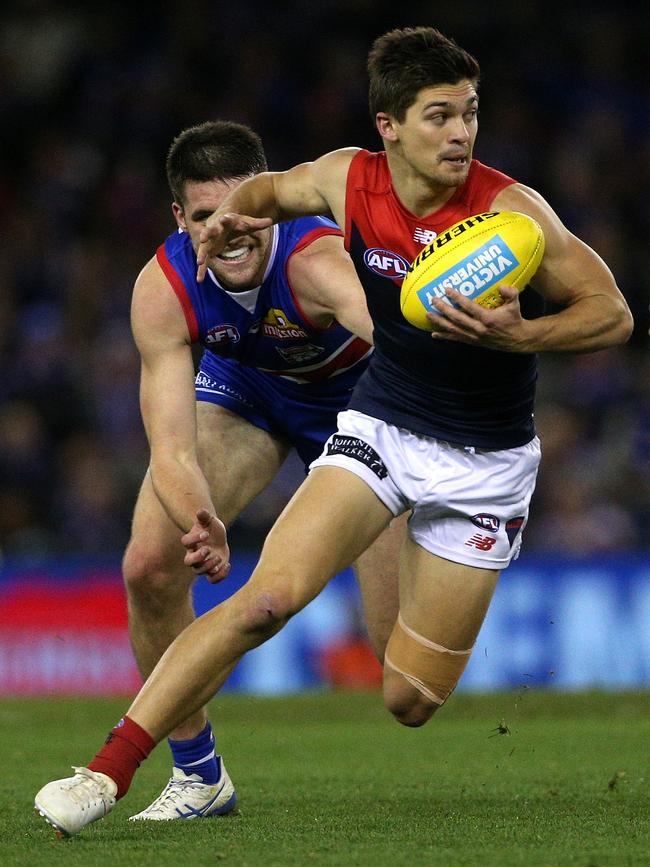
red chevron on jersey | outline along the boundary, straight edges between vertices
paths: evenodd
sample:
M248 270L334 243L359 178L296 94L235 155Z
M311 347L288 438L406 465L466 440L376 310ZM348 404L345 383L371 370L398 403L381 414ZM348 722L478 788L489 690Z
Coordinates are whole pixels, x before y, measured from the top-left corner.
M410 263L422 249L422 238L427 238L431 232L434 237L459 220L490 209L492 201L500 191L515 182L512 178L475 160L471 163L467 180L444 206L427 217L417 217L405 208L397 197L393 189L385 152L374 153L361 149L353 159L348 170L346 200L345 247L350 252L350 238L354 223L369 251L377 250L395 257L396 267L394 271L385 275L400 285L404 275L399 268L400 259Z

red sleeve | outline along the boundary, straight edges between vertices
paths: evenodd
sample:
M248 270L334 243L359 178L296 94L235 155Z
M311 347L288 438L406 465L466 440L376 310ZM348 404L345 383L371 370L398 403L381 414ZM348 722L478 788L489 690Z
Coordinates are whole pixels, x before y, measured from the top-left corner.
M345 210L345 225L344 244L346 251L350 251L350 243L352 220L352 210L354 198L354 190L358 186L361 173L363 172L365 161L370 152L366 150L359 150L352 159L348 171L346 185Z
M335 321L325 329L316 326L305 313L299 301L289 278L288 269L288 265L291 258L298 252L305 249L319 238L326 236L331 236L342 237L343 233L338 229L327 227L323 227L314 229L304 235L288 256L285 263L285 276L292 296L293 302L300 315L306 324L312 329L316 331L327 331L337 323Z
M156 257L160 266L168 280L180 303L184 314L189 331L191 341L196 342L199 338L199 329L195 311L184 283L167 256L164 244L161 244L156 253Z

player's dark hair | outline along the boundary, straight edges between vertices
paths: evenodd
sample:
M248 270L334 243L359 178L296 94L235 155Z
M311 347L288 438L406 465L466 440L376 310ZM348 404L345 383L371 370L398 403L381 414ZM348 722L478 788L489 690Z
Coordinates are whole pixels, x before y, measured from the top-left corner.
M369 107L373 122L378 111L390 114L399 122L403 122L408 109L415 101L420 90L442 84L455 84L464 79L478 83L480 76L480 66L474 57L436 29L429 27L413 27L393 30L376 39L368 56L369 90Z
M247 177L267 170L267 162L261 139L252 129L245 125L229 121L216 120L187 128L175 137L169 149L166 161L167 180L175 202L182 203L185 185L189 181L200 182Z

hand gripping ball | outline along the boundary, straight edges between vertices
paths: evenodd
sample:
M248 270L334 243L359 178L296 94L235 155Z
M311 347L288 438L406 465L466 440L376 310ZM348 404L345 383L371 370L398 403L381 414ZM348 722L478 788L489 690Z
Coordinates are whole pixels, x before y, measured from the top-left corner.
M523 213L504 211L477 214L458 222L439 235L421 251L410 266L402 283L400 301L401 311L407 321L418 328L433 331L434 324L426 317L427 312L438 314L432 303L435 298L446 298L446 289L450 287L486 308L499 307L502 301L498 286L503 283L522 291L536 272L543 257L545 244L542 229L536 221Z

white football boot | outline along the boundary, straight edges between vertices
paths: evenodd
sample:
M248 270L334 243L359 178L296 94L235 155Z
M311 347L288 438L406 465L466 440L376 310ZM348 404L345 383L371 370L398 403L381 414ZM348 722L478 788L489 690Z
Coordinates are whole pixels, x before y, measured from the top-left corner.
M75 835L87 825L105 816L116 804L117 785L111 778L104 774L92 771L85 767L74 767L75 776L47 783L35 796L35 809L47 822L53 826L59 837Z
M237 798L233 784L221 759L219 759L221 774L216 784L205 784L200 776L195 774L187 775L180 769L174 766L171 778L162 792L148 807L139 813L130 817L130 821L139 821L143 820L158 821L183 820L223 815L229 812L235 807Z

